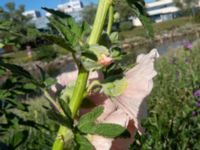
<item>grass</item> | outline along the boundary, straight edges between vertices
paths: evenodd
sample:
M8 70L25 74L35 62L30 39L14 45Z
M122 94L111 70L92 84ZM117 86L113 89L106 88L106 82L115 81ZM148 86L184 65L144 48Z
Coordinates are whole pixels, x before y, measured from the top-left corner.
M156 63L156 69L158 73L155 79L154 84L154 88L151 94L148 98L148 107L149 111L148 117L143 122L143 126L146 130L145 134L141 136L137 135L132 149L157 150L168 150L172 149L181 150L191 149L194 150L198 150L200 146L200 108L196 105L198 102L200 97L195 97L192 93L200 88L200 61L199 63L200 55L200 41L198 41L193 44L193 50L185 50L182 48L176 50L172 50L166 55L161 57Z
M189 23L190 24L192 23L191 18L187 17L182 17L184 18L179 18L172 20L164 22L159 23L155 23L154 22L153 27L155 34L160 34L167 31L171 31L172 30L180 27L185 25ZM146 32L144 28L145 27L137 27L129 31L124 31L120 32L120 36L122 39L126 39L131 38L134 36L135 37L146 37Z

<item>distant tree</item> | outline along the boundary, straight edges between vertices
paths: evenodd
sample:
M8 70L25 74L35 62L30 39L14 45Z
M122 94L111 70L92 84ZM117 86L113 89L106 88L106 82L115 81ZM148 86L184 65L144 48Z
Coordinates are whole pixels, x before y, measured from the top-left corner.
M93 24L95 15L96 14L97 6L95 4L91 3L90 5L85 6L82 13L83 14L82 18L83 16L83 20L87 21L90 25Z
M116 7L115 6L117 12L118 11L120 14L120 19L124 21L129 20L127 19L133 15L132 9L128 6L128 5L126 1L127 0L114 0L114 3Z
M194 12L195 8L199 2L199 0L174 0L175 3L177 7L178 7L182 10L184 10L182 11L190 9L191 10L193 15L194 15L195 11Z
M33 32L37 32L37 31L34 25L30 24L29 22L31 18L23 15L24 10L24 5L21 5L17 8L16 8L14 3L10 2L5 5L5 8L0 8L0 36L1 42L2 40L4 44L11 44L19 47L30 42L31 41L35 40L36 36L36 34L31 35Z

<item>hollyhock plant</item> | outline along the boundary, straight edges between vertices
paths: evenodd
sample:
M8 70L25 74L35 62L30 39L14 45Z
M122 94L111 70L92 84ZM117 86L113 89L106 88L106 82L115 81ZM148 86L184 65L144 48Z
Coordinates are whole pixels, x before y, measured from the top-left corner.
M57 109L50 110L51 118L60 125L60 127L51 150L60 150L77 148L91 150L95 147L97 149L116 149L115 142L119 149L125 146L126 150L133 140L133 133L137 131L142 134L142 128L140 124L140 120L146 113L145 102L144 98L149 94L153 86L153 78L156 74L154 67L154 61L158 56L157 50L153 50L147 54L142 54L137 57L137 65L127 72L123 71L128 69L122 66L125 53L119 45L119 36L118 32L112 32L112 26L114 18L114 11L115 4L113 0L99 0L99 2L93 26L89 26L86 22L78 23L69 15L59 11L47 8L42 8L47 12L52 14L49 20L51 25L59 34L54 35L46 33L42 36L55 44L59 45L70 53L76 66L75 70L70 72L66 72L60 75L56 78L58 82L53 85L48 83L44 80L45 84L41 84L46 97L52 105ZM145 4L144 0L140 0L134 1L126 0L128 4L144 25L147 28L149 36L153 37L153 29L145 13ZM131 138L127 139L123 139L116 138L128 130L131 134ZM50 96L48 93L49 87L55 94ZM103 30L106 23L107 25L106 31ZM89 102L90 107L84 107Z
M146 115L146 103L145 98L151 91L153 87L153 78L156 74L154 67L154 61L158 56L158 52L154 49L147 54L142 54L137 57L136 65L128 71L128 67L124 61L127 54L120 45L119 32L112 32L113 26L113 22L116 19L114 15L118 4L111 0L99 0L94 24L90 25L84 21L77 23L75 19L69 15L61 11L47 8L43 8L46 12L51 14L49 18L49 25L55 32L44 32L39 35L50 43L55 44L67 51L76 67L73 71L65 72L55 78L49 77L41 67L37 66L40 72L40 76L37 79L21 67L0 62L3 67L11 71L12 73L26 78L29 84L24 85L24 89L32 90L38 88L43 92L45 97L52 107L45 107L49 118L59 125L59 128L51 150L72 150L76 149L85 150L91 150L95 149L100 150L126 150L134 139L134 133L138 131L141 134L143 130L140 124L140 119ZM147 16L145 10L145 0L125 0L133 11L133 16L137 16L148 31L147 33L150 38L153 38L153 29ZM19 105L20 109L26 109ZM70 63L65 65L70 67Z
M124 74L126 79L127 79L128 85L126 89L120 96L116 97L112 100L102 92L93 93L89 94L89 99L97 106L102 104L104 108L104 112L98 117L97 122L109 123L113 123L118 124L128 129L132 133L131 138L123 139L124 138L118 139L106 138L102 136L95 135L89 136L89 139L96 149L99 150L119 149L127 149L133 141L133 133L137 131L140 133L143 131L139 121L146 116L146 102L144 98L151 92L153 85L153 78L156 74L156 71L154 69L154 60L159 56L157 50L153 49L150 53L146 55L142 54L137 57L137 65ZM66 72L57 77L59 84L64 85L68 84L74 81L78 73L76 69L75 71L71 72ZM103 80L102 73L92 72L89 77L90 83L96 79ZM81 114L85 113L92 108L86 110L84 109L80 110Z

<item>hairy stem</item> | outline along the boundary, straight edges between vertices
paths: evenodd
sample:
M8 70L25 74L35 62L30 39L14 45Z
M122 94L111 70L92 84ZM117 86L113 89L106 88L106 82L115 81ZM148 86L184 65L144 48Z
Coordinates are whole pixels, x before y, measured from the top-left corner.
M72 114L72 116L73 118L76 114L82 102L86 89L87 82L89 74L89 72L85 70L82 66L80 66L78 76L76 81L75 86L73 93L72 98L69 104ZM102 33L105 20L108 10L112 2L112 0L99 0L99 2L97 12L94 23L92 31L88 41L88 44L91 45L98 43L100 37ZM52 150L64 150L66 139L69 139L69 130L67 127L61 126L60 127L58 133L53 146Z

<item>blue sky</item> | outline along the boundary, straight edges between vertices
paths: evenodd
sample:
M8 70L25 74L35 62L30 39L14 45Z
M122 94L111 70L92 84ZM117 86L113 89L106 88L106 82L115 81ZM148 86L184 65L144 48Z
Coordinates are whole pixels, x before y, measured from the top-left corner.
M6 4L4 3L10 2L14 2L17 6L21 4L24 4L27 11L28 10L41 10L41 7L43 7L56 8L57 5L63 3L67 2L67 0L0 0L0 6L4 6ZM97 0L82 0L83 4L86 5L90 3L96 3L99 1ZM153 1L155 0L145 0L146 2Z

